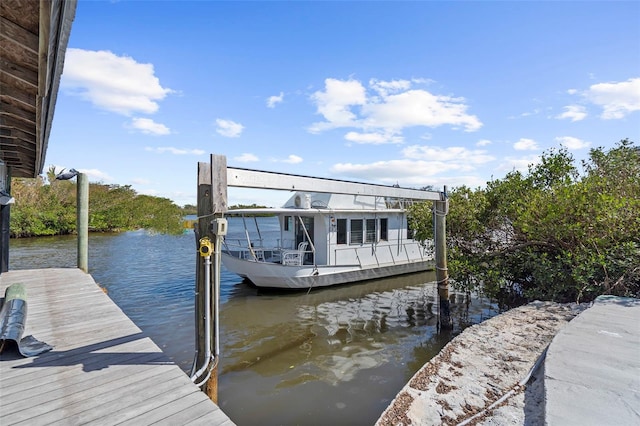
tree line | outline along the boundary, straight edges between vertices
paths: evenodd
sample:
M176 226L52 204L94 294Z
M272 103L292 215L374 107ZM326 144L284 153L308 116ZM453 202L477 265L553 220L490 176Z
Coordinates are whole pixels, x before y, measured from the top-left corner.
M449 193L449 211L447 217L447 255L449 274L455 286L466 291L478 291L511 305L534 300L575 301L590 301L601 294L640 297L640 147L625 138L609 151L600 148L592 149L588 158L578 166L570 153L564 148L546 151L538 164L530 165L527 172L512 171L503 178L490 181L482 188L457 187ZM411 226L417 239L424 241L433 237L431 204L421 203L410 207Z
M190 212L189 207L185 210L166 198L139 194L129 185L110 185L99 183L89 183L89 230L93 232L107 232L131 230L144 228L163 233L175 234L183 232L183 217ZM16 201L11 207L10 232L11 238L71 234L76 233L76 181L55 180L56 173L54 167L50 167L45 177L39 177L34 179L14 178L11 182L11 193Z

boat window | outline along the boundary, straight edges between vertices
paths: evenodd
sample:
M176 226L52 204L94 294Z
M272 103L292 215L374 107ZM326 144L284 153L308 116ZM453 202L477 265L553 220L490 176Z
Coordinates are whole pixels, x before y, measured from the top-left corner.
M376 220L374 219L366 219L366 229L365 242L368 243L375 242L376 238L376 226L375 228Z
M407 239L413 239L414 235L414 230L410 227L410 223L408 219L406 224L407 226Z
M347 244L347 220L345 219L337 219L337 244Z
M292 220L292 216L284 216L284 231L289 231L291 228Z
M295 223L295 237L296 241L295 246L296 247L302 242L307 240L307 233L313 243L314 233L314 217L294 217ZM300 220L302 220L304 227L301 223Z
M388 219L386 218L381 218L380 221L380 240L388 241Z
M362 244L363 240L363 219L352 219L350 222L351 227L350 232L350 244Z

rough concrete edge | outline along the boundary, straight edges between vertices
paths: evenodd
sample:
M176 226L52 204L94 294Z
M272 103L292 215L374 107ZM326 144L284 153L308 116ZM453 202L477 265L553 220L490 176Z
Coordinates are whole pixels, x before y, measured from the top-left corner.
M434 413L433 406L431 409L432 413L426 413L427 407L419 403L426 397L424 390L414 388L412 385L420 375L437 376L441 366L451 363L451 356L455 349L460 346L468 351L472 351L471 347L467 349L463 341L466 336L477 333L480 328L489 326L510 316L517 316L520 311L534 308L539 309L547 307L568 307L571 313L569 318L554 331L553 336L589 305L564 304L536 301L518 308L512 309L478 324L469 327L449 342L438 354L417 371L384 411L376 423L376 426L423 424L440 424L444 421L453 424L459 423L465 420L465 416L454 419L443 417L444 411ZM501 394L495 393L489 396L486 405L478 411L469 406L463 408L466 413L466 420L483 411L487 410L489 416L491 411L505 405L509 398L494 407L491 406L506 394L515 395L525 390L517 381ZM553 337L551 337L539 351L528 365L527 371L531 372L534 366L549 345ZM429 423L429 415L439 414L437 422ZM443 384L440 380L436 388L436 392L441 393L437 388ZM416 418L415 413L420 413L423 418ZM450 389L443 389L448 393Z

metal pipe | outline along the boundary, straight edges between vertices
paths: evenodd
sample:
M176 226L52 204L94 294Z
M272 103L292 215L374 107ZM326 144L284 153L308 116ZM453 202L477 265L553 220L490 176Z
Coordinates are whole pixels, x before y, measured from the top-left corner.
M190 377L193 383L207 370L211 360L211 333L210 324L211 320L210 316L211 312L211 285L210 280L211 256L204 256L204 264L205 300L205 350L204 365L194 374Z
M214 247L214 251L216 266L215 268L216 272L214 275L214 302L215 306L214 319L215 330L214 337L214 356L216 360L216 365L220 353L219 340L220 342L219 323L219 315L220 293L220 279L221 257L221 242L224 238L222 235L216 234L216 243Z

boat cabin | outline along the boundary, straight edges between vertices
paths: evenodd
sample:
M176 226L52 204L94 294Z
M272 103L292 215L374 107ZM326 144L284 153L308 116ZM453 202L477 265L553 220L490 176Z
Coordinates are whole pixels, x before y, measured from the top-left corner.
M237 257L260 262L271 262L286 265L323 265L327 266L389 264L415 259L423 260L428 254L425 248L412 239L403 202L374 196L296 192L280 209L254 209L232 210L226 214L241 216L245 226L244 239L226 239L226 249ZM268 214L277 217L280 234L267 245L256 219L254 236L247 228L247 218Z

